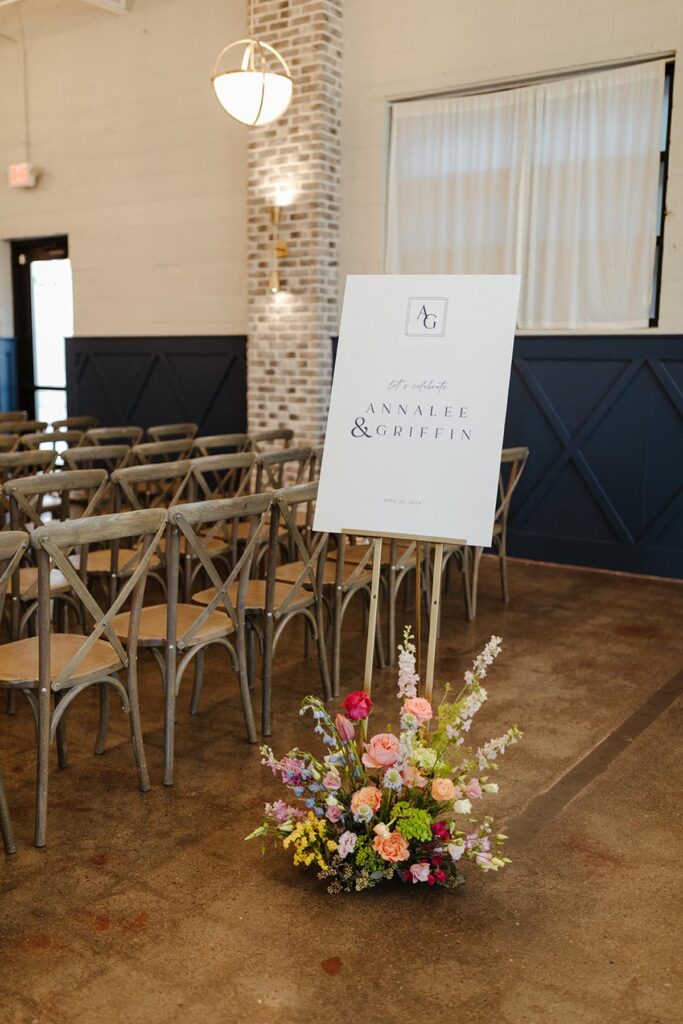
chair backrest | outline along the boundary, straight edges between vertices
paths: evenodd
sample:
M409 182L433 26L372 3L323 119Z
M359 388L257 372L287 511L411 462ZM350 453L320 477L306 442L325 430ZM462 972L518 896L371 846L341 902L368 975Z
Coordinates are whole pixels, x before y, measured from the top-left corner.
M9 581L17 570L29 543L29 535L24 531L0 531L0 622L1 620Z
M148 508L166 508L180 501L194 498L194 479L190 460L177 460L173 462L156 464L122 467L111 474L110 480L115 489L117 507L127 508L133 510Z
M12 479L30 476L47 471L52 468L55 460L55 452L38 450L34 451L10 452L0 453L0 527L6 515L9 507L2 491L3 484Z
M3 492L10 504L10 521L13 529L24 528L36 528L42 526L43 503L46 496L59 496L59 517L62 522L79 517L72 514L81 507L72 505L71 497L74 492L85 493L87 503L82 515L91 516L100 511L107 491L108 477L106 471L99 469L42 473L33 477L13 479L3 485Z
M288 448L279 451L257 454L255 459L256 471L255 490L259 492L265 490L278 490L285 486L293 486L302 482L307 477L307 470L313 456L313 450L309 448Z
M131 448L127 445L87 445L65 450L62 454L62 460L68 469L102 468L110 473L126 464Z
M203 625L207 618L220 606L227 612L236 628L244 616L246 593L254 555L260 542L264 540L267 529L267 514L271 505L271 495L261 494L238 498L180 504L169 510L170 535L167 549L168 575L169 623L168 642L174 642L176 623L170 603L177 601L180 540L182 536L185 556L188 560L198 560L216 590L216 594L178 642L180 646L186 644ZM219 572L219 567L208 555L205 544L205 533L199 529L208 527L210 532L218 529L235 533L240 522L248 522L250 528L239 557L229 571ZM238 583L237 600L229 591Z
M0 452L10 452L18 449L19 441L19 435L15 434L0 434Z
M123 668L136 657L138 624L144 593L144 587L151 559L158 546L166 527L166 513L160 509L92 517L41 527L31 534L31 544L37 554L38 570L38 629L40 649L40 686L59 690L66 684L97 641L101 638L106 639L114 649ZM55 678L51 681L49 660L50 640L50 571L53 566L61 572L92 620L92 632L83 638L83 643ZM125 579L112 602L106 610L101 607L86 584L88 551L91 544L111 544L113 566L117 542L123 539L134 541L142 539L137 563L130 576ZM127 639L127 650L123 647L111 625L111 620L124 606L131 594L130 623ZM80 552L78 571L67 554L76 547Z
M20 437L20 446L25 449L34 450L48 445L53 450L59 452L68 447L76 447L80 442L83 436L83 431L77 430L63 430L61 431L43 431L25 434Z
M7 421L12 422L22 420L26 420L28 416L27 411L23 410L12 410L0 412L0 422Z
M187 423L181 423L165 424L154 426L150 426L147 431L148 436L154 441L158 442L163 440L178 439L192 440L196 435L198 431L198 424L189 422Z
M127 444L131 446L140 442L143 435L143 429L137 426L123 425L122 426L102 427L91 428L86 431L83 440L84 445L109 444Z
M47 421L21 419L12 421L6 420L0 421L0 432L21 435L43 431L48 427Z
M499 478L498 503L495 517L496 521L500 521L505 529L507 524L511 499L518 484L529 455L529 447L521 446L501 450L501 470Z
M181 439L147 442L134 445L130 452L130 464L148 464L188 458L192 449L193 443L191 438L179 438Z
M250 490L251 473L256 458L250 451L240 453L222 454L196 457L190 460L192 471L196 484L196 495L206 500L231 497L241 497Z
M322 597L325 563L329 535L325 533L314 533L310 528L302 530L298 521L302 505L311 510L317 498L318 482L308 482L279 490L272 494L267 577L267 607L273 609L268 603L272 598L277 568L278 554L282 539L280 530L284 527L287 532L293 560L302 563L302 568L285 600L278 605L278 615L286 614L290 606L296 603L306 587L310 587L318 598ZM308 511L305 517L307 522L311 517Z
M250 449L250 439L248 434L240 433L220 434L195 437L193 444L193 452L200 457L212 454L230 454L237 453Z
M273 448L278 449L290 447L293 441L294 431L287 428L278 428L258 432L250 434L250 443L253 451L258 452L263 452Z
M98 418L93 416L84 415L82 416L72 416L59 420L53 421L52 426L52 430L67 430L76 429L84 431L98 426Z

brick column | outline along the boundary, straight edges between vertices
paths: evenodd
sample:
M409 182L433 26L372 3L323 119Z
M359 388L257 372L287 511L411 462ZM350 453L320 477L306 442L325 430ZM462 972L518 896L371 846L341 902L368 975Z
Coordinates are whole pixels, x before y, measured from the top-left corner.
M323 435L327 414L331 369L331 335L337 332L340 151L342 0L255 0L254 34L277 48L290 66L294 87L292 102L283 118L260 128L250 128L248 152L248 311L249 327L248 414L250 431L291 425L297 441L318 441ZM280 239L289 244L289 256L278 261L282 291L275 296L267 291L270 271L274 268L273 233L269 208L280 199L283 203L278 231Z

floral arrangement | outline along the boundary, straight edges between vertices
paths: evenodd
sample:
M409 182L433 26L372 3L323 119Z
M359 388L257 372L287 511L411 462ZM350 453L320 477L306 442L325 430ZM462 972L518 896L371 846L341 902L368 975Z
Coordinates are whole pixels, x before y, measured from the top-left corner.
M499 789L490 776L498 769L497 759L522 736L517 727L475 749L464 744L473 719L488 696L481 682L501 650L501 638L493 636L465 675L462 691L452 699L450 685L436 712L428 700L418 695L414 645L410 627L406 627L399 650L398 698L402 701L399 732L379 732L367 738L367 727L374 703L365 691L351 692L343 702L346 714L337 714L333 719L321 700L308 695L303 702L300 714L312 713L316 730L328 752L320 759L296 748L278 761L269 746L261 747L262 761L292 792L299 802L294 806L281 800L265 804L265 822L246 839L271 836L292 854L295 866L315 866L331 893L366 889L393 877L407 883L456 888L464 882L462 867L468 860L485 872L498 870L509 862L502 849L506 836L495 832L491 816L474 817L473 806Z

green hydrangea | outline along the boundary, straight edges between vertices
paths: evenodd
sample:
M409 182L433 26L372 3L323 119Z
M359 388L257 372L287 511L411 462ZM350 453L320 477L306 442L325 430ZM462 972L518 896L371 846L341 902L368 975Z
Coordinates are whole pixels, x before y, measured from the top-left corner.
M427 811L411 807L407 802L398 802L393 809L396 816L396 828L407 841L414 839L420 842L429 842L432 838L431 824L432 820L431 816Z
M429 747L417 746L412 753L412 760L419 768L430 773L435 766L437 759L437 751Z
M357 866L361 868L365 868L370 873L380 870L384 870L387 866L386 862L372 849L367 837L359 836L354 851L354 859Z

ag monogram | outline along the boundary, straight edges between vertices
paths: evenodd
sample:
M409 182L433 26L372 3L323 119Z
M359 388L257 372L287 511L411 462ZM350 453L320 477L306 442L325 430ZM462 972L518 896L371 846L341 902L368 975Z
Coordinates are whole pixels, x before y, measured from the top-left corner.
M408 303L405 331L407 337L444 337L446 324L446 316L448 300L442 297L410 297Z

